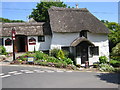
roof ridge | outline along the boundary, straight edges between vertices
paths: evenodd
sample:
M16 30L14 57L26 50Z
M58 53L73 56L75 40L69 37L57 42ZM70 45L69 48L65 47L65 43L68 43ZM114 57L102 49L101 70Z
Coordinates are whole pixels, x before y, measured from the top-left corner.
M75 11L80 11L89 12L87 8L70 8L58 7L53 6L48 10L60 11L64 11L62 10L67 11L72 11L70 10Z

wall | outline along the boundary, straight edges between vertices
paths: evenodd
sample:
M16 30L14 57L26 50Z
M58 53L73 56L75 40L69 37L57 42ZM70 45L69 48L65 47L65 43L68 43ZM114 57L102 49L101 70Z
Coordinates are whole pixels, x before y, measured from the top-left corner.
M109 59L109 43L107 34L95 34L88 32L88 40L90 40L95 46L99 46L99 55L94 55L92 58L89 53L89 63L92 64L94 63L92 62L96 62L99 61L99 57L102 56L107 56Z
M34 51L34 46L36 51L41 50L49 50L50 48L51 40L51 36L50 35L46 35L45 38L45 42L38 42L38 36L28 36L27 39L28 42L30 38L33 37L36 39L36 45L29 45L29 41L28 44L28 51ZM5 47L7 52L12 52L13 50L13 46L12 45L10 46L5 46L5 40L8 38L12 39L10 38L12 37L4 37L4 47Z
M61 49L61 46L70 46L70 45L75 39L79 37L79 33L57 33L53 32L53 35L51 43L51 49L56 48L57 48Z
M36 39L36 45L29 45L29 41L28 44L28 51L34 51L34 46L36 51L41 50L49 50L50 48L51 40L51 36L50 35L46 35L45 38L45 42L38 42L38 36L28 36L28 42L30 38L33 37Z
M4 40L4 47L5 47L7 52L13 52L13 44L8 46L5 46L5 40L8 38L10 38L12 41L12 38L11 37L4 37L3 42Z

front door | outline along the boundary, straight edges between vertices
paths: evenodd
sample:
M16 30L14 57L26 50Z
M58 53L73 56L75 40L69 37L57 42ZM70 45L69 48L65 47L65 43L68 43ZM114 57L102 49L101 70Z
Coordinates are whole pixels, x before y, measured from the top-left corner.
M85 64L85 61L88 61L88 46L87 42L82 42L79 44L81 48L80 50L81 56L81 64Z
M85 46L81 48L81 64L85 64L85 61L88 61L88 48L89 47Z
M28 51L27 47L28 49L27 44L27 36L23 35L16 35L15 46L15 52L27 52Z

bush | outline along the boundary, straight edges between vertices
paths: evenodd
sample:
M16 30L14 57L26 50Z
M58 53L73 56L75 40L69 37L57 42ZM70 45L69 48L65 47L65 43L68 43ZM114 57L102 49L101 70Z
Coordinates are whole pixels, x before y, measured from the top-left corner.
M8 55L7 54L5 47L1 46L0 47L0 54L4 55Z
M100 63L99 68L100 71L111 72L115 71L115 70L111 65L107 64L101 64Z
M73 64L73 61L69 58L64 58L63 61L64 61L68 64Z
M68 51L64 50L63 51L64 55L67 59L70 55L70 53Z
M35 56L36 60L43 59L44 57L44 53L37 51L36 53L35 51Z
M114 60L110 60L109 64L110 63L113 67L120 67L120 61Z
M56 57L57 59L57 55L60 49L55 48L50 51L50 56Z
M59 50L57 54L57 58L60 59L64 59L65 57L64 52L61 50Z
M99 59L100 64L104 63L102 64L104 64L108 62L108 58L105 56L100 56Z

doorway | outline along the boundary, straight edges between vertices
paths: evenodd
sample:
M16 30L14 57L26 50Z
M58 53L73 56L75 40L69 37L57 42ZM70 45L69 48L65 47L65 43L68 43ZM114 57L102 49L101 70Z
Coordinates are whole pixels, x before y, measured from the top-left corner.
M23 35L16 35L15 46L15 52L27 52L28 50L27 40L27 36Z

